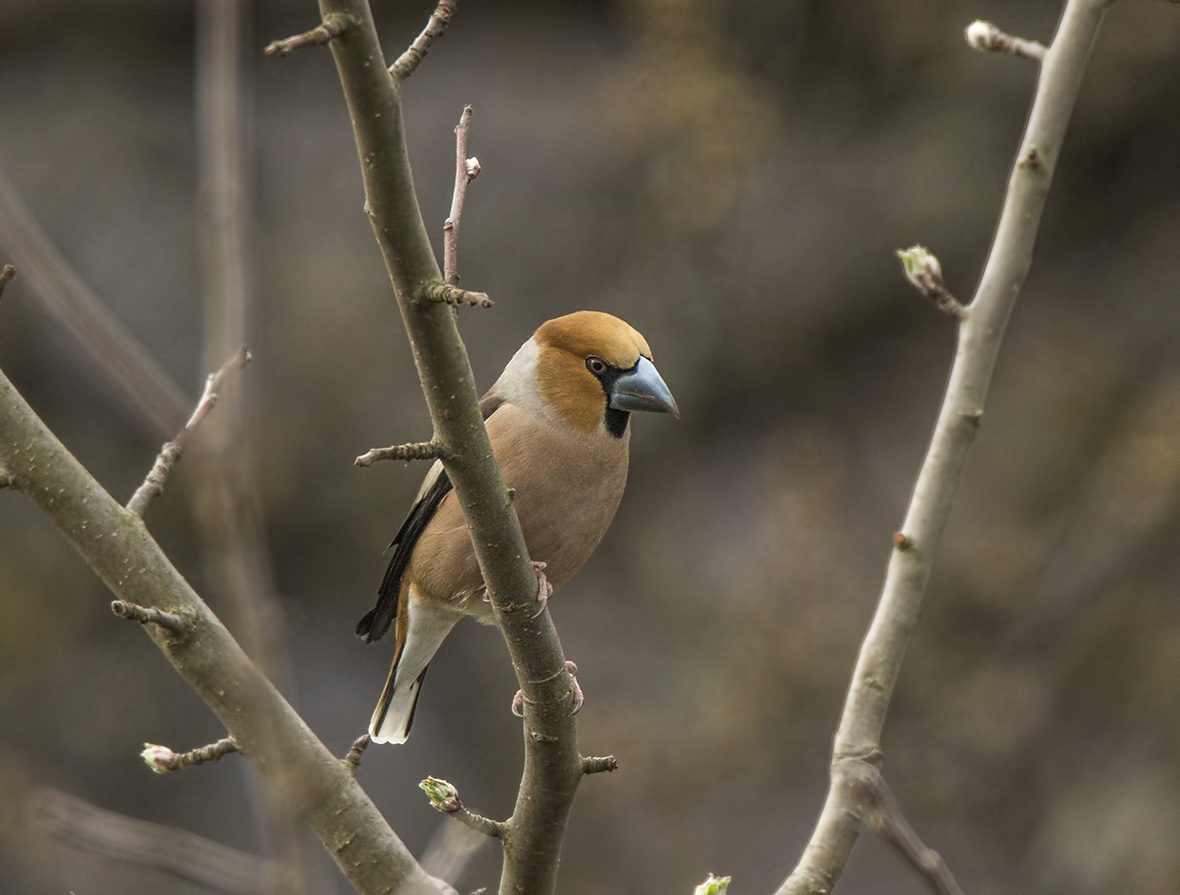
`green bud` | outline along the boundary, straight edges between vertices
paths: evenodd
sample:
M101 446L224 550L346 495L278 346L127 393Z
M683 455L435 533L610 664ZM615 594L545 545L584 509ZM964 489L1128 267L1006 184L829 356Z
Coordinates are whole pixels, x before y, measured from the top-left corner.
M432 777L428 777L418 785L426 794L431 804L435 809L448 813L458 810L460 803L457 789L447 781Z
M924 247L920 245L916 245L904 250L900 250L896 253L903 265L905 275L915 285L924 290L928 288L930 283L941 283L942 279L941 267L937 258Z
M726 895L729 884L732 878L728 876L718 878L711 873L706 881L696 887L694 891L693 895Z

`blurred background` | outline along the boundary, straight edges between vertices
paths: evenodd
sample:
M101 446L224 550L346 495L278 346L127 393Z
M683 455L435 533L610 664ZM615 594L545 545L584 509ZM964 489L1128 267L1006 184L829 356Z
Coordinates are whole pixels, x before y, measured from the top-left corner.
M975 17L1048 43L1061 2L622 0L613 3L467 2L404 89L407 130L424 216L440 247L454 171L453 129L465 102L475 106L469 149L484 170L470 190L459 247L463 284L492 294L495 309L459 313L478 383L485 388L539 322L584 307L616 312L646 334L683 417L635 419L630 485L615 524L595 556L550 605L588 700L578 727L583 753L617 755L622 769L582 784L562 862L562 893L687 892L710 871L734 875L735 892L770 892L792 868L818 814L842 695L942 396L954 329L903 280L894 250L922 241L939 256L951 290L968 299L985 258L1037 73L1032 62L970 52L961 31ZM117 499L127 500L211 372L244 337L255 357L240 379L242 402L225 401L146 518L167 552L337 755L364 731L392 651L354 638L425 466L352 466L368 447L429 437L430 425L386 274L366 218L352 133L329 51L267 59L261 47L316 23L314 3L242 2L238 50L212 2L7 0L0 9L0 259L21 269L0 303L0 362L36 410ZM1031 275L1018 305L886 728L886 774L916 830L945 857L968 893L1176 893L1180 884L1180 10L1170 3L1127 0L1112 7L1092 59L1045 213ZM272 815L242 758L158 778L137 757L144 740L186 750L220 738L224 730L135 627L110 615L108 591L20 494L0 492L0 891L18 893L209 892L209 886L87 844L84 805L183 831L290 868L282 892L343 893L348 887L313 838ZM415 787L429 773L452 780L469 806L498 818L510 813L523 757L511 666L496 630L461 624L433 663L408 745L369 749L359 778L401 836L464 892L498 882L498 849L439 841L446 824ZM862 835L839 891L915 892L924 885L884 844ZM73 298L89 291L167 378L118 371L103 329ZM419 32L432 7L426 2L375 4L390 60ZM251 861L223 890L262 891Z

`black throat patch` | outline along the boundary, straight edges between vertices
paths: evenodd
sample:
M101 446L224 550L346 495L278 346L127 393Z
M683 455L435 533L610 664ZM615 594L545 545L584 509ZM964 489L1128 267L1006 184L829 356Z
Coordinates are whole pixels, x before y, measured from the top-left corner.
M607 430L611 435L617 438L622 438L626 432L630 417L630 411L622 410L610 406L610 399L615 382L625 373L631 372L638 366L626 370L623 370L613 365L608 365L606 370L600 374L595 374L602 386L606 399L606 405L604 423Z

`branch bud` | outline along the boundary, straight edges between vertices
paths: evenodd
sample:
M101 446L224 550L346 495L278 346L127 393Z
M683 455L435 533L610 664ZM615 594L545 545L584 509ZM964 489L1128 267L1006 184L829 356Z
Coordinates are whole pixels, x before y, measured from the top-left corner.
M731 880L730 876L718 877L710 874L708 878L694 889L693 895L726 895L729 884Z
M168 747L155 744L145 743L144 748L140 754L141 758L154 773L161 774L166 774L176 770L178 755Z
M432 806L436 809L445 813L450 813L458 810L461 806L457 790L452 784L447 781L430 776L420 782L419 786L426 794Z
M994 24L981 20L975 20L965 30L965 38L969 47L978 51L986 52L991 49L999 30Z
M1005 53L1037 61L1043 60L1046 52L1046 47L1038 42L1009 35L990 22L975 20L965 30L965 38L969 47L980 52L992 52Z
M908 249L896 251L898 256L902 263L907 278L920 289L926 290L931 282L942 285L942 271L938 259L923 246L915 245Z

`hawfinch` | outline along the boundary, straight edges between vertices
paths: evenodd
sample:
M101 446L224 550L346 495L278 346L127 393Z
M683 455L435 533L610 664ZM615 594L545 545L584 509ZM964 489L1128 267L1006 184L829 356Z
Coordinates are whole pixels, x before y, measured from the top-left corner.
M631 411L678 412L677 404L653 363L644 336L623 321L606 313L582 311L545 322L518 351L480 403L489 438L507 486L515 491L513 502L531 558L546 563L546 578L558 588L584 564L609 527L620 501L627 477ZM465 615L492 624L492 612L460 505L442 463L435 461L392 545L394 551L380 588L377 604L358 624L356 632L366 642L376 641L395 625L395 648L390 674L369 726L370 738L376 743L405 743L427 666L454 625Z

